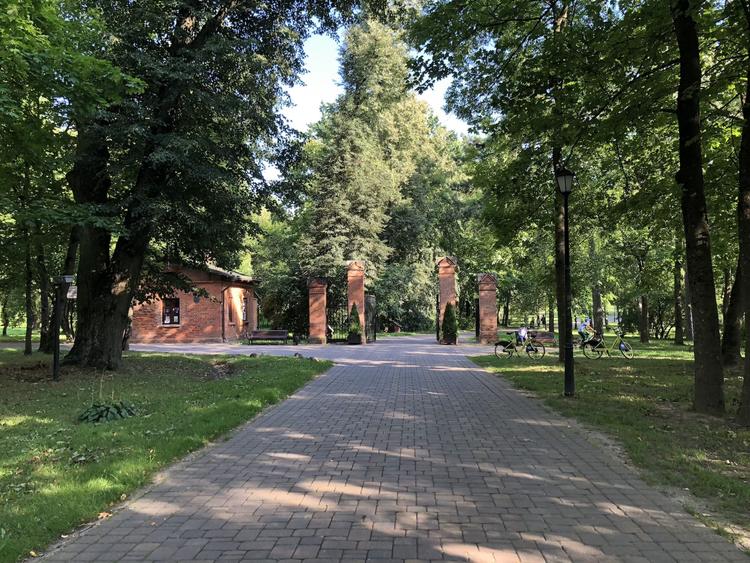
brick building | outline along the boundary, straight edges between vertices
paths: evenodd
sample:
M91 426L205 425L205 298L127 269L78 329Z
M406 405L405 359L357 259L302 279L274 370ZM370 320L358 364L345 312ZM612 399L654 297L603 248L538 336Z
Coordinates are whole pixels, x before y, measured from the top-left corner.
M151 302L135 305L133 311L130 341L145 343L221 342L241 339L249 331L257 329L257 303L254 289L256 282L251 277L209 266L205 272L176 266L173 270L185 275L199 288L205 289L209 297L196 296L190 293L179 292L169 298L157 299Z

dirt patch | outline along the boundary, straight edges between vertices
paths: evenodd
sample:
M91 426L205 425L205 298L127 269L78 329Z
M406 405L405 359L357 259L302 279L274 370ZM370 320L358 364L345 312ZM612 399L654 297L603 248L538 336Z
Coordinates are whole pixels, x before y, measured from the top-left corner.
M209 380L217 380L230 378L235 374L235 370L233 365L225 360L220 360L212 363L210 370L206 374L205 378Z
M15 365L0 368L0 379L13 379L19 382L36 383L51 377L49 371L49 365L43 361L39 361L19 365Z

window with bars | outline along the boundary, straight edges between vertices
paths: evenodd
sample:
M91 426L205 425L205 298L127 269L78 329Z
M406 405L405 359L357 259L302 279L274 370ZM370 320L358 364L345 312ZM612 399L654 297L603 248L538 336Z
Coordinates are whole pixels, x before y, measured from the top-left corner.
M162 324L167 325L180 325L180 302L179 298L165 298L162 303Z

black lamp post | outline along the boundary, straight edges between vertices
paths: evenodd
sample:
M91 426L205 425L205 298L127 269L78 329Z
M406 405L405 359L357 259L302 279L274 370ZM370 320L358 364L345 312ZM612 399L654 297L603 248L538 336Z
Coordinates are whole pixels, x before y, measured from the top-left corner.
M70 275L62 275L55 278L54 282L55 292L54 315L52 326L52 342L53 352L52 377L54 381L59 381L60 375L60 345L59 338L61 319L61 307L64 296L63 293L67 294L68 287L73 282L74 276Z
M564 396L571 397L575 395L575 377L574 372L573 345L571 335L571 301L570 249L569 240L568 198L573 186L575 176L573 172L561 167L555 171L555 177L558 189L563 197L564 219L564 275L565 297L564 323L560 330L565 330L564 375Z

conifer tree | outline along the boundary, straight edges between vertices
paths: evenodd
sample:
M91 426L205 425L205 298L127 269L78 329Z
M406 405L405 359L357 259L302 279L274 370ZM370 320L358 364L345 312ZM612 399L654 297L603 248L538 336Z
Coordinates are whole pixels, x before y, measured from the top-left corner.
M446 344L456 344L458 335L458 321L453 303L446 303L443 319L441 326L442 342Z

